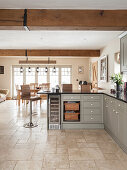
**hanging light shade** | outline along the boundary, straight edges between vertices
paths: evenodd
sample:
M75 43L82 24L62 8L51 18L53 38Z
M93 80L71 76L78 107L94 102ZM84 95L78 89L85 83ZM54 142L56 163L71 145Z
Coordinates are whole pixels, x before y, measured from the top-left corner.
M39 67L37 67L36 70L37 74L39 71Z
M31 67L28 67L28 72L31 72Z
M53 69L53 73L56 73L56 69L54 65Z
M46 74L48 71L48 67L46 65L45 70Z
M20 68L20 73L23 73L23 69L24 70L22 66Z

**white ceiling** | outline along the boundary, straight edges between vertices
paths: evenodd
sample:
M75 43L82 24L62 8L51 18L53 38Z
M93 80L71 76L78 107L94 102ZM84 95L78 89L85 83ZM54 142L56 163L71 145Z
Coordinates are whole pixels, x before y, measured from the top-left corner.
M39 8L60 9L127 9L127 0L0 0L0 8Z
M0 49L100 49L105 46L111 41L119 36L122 32L120 31L0 31Z

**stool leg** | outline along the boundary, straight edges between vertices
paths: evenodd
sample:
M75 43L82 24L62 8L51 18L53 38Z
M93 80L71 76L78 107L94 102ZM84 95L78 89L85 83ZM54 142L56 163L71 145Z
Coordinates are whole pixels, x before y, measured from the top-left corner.
M32 101L30 101L30 124L32 124Z
M33 128L39 126L37 124L33 124L32 121L32 101L30 99L30 122L26 124L24 124L24 127L27 128Z

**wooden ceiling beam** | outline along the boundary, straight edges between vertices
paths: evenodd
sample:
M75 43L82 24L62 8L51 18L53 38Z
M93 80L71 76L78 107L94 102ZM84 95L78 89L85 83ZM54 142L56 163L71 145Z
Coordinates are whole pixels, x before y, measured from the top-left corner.
M23 26L24 22L24 9L0 9L0 26L9 26L11 27L18 26L16 27Z
M23 29L24 23L30 30L34 29L35 30L41 29L58 30L124 30L122 31L127 30L127 10L82 10L62 9L26 9L28 10L22 9L0 9L0 29Z
M12 49L8 49L2 50L1 48L0 52L0 56L27 56L25 55L30 56L35 56L33 57L40 56L46 57L44 56L57 57L65 57L63 56L72 57L99 57L100 55L100 50L56 50L58 49L54 50L24 50Z
M54 9L28 9L27 12L27 19L28 17L27 24L30 29L45 29L62 30L66 29L71 30L127 30L127 10L82 10Z
M70 56L74 57L78 56L83 57L99 57L100 55L100 50L27 50L27 55L30 56L48 56L55 57L66 56Z
M25 56L26 54L26 50L14 49L0 49L0 56Z

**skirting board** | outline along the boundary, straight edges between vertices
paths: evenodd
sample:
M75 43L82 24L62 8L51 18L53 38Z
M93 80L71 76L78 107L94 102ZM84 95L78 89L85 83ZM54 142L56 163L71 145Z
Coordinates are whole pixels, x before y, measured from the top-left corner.
M112 137L122 150L127 154L127 147L121 143L117 137L106 127L104 125L104 128L108 134Z
M65 123L61 124L61 129L104 129L104 124L71 124L73 123L69 124L70 123L66 124L68 123L64 124Z

